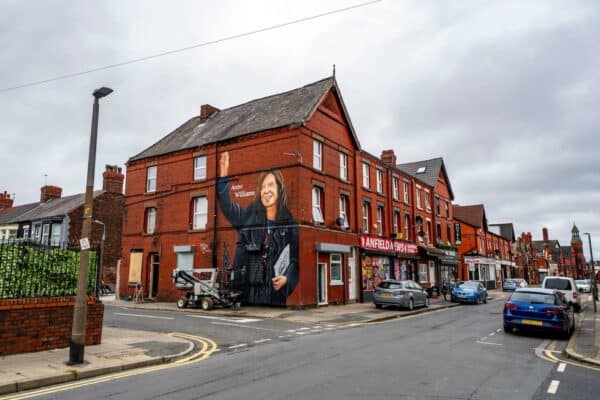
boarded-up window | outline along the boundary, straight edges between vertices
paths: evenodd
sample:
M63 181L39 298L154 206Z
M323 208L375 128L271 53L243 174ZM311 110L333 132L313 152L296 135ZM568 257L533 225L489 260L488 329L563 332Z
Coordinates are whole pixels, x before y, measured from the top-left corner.
M139 251L133 251L130 253L129 274L129 284L141 283L142 262L143 258L143 252Z

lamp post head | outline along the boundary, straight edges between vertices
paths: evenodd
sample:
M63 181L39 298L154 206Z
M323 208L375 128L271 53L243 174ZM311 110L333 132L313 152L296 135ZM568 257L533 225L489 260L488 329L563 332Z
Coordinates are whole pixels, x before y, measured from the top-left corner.
M113 92L113 90L107 87L101 87L101 88L94 90L93 95L96 99L99 99L103 97L107 96Z

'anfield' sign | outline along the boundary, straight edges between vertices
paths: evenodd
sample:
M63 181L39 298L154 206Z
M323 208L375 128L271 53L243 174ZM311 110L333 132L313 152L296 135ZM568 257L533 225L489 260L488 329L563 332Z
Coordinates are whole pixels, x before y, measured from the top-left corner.
M360 240L360 247L365 249L378 251L391 252L396 252L408 254L418 254L418 249L416 245L405 241L397 241L389 239L384 238L361 235Z

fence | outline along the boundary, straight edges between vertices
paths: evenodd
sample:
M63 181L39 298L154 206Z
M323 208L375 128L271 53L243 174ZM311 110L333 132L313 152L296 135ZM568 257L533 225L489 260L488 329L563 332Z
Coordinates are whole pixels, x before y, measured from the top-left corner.
M0 299L26 298L56 296L71 296L76 294L80 257L80 250L78 245L62 244L58 246L43 245L37 242L27 241L16 239L0 240ZM87 294L95 294L98 287L99 275L99 247L95 247L90 250L90 268L88 274Z

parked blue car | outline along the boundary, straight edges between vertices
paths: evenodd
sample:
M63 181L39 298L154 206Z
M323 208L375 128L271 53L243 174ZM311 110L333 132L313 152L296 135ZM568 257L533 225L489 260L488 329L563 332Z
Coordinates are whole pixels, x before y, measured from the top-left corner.
M522 330L533 330L557 333L566 338L569 337L575 328L575 320L573 307L568 302L563 293L555 289L529 288L521 288L516 290L506 302L504 307L503 316L503 324L505 332L510 333L515 329Z
M458 302L471 303L476 304L480 302L487 303L488 294L486 289L481 282L475 281L467 281L453 288L451 294L451 302Z
M503 291L514 291L519 287L517 284L517 282L511 279L505 279L503 283Z

